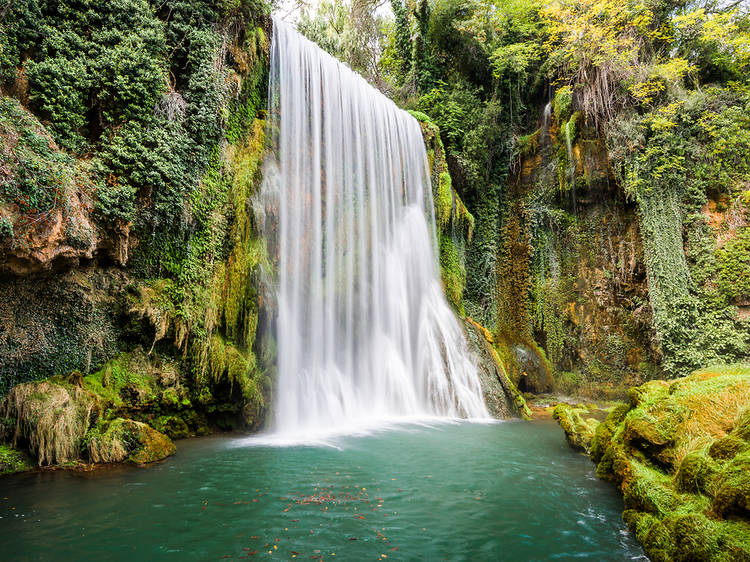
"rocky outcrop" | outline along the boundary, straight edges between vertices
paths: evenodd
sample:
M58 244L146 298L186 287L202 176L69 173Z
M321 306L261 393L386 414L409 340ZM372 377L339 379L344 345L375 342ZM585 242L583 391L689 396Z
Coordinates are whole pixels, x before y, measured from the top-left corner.
M465 318L464 325L468 341L477 361L478 372L486 405L491 415L497 419L505 419L513 417L531 418L531 414L523 397L509 377L505 366L494 347L494 342L490 333L484 327L469 318Z
M174 453L175 449L170 438L209 433L211 428L208 411L217 404L194 404L176 363L147 355L142 352L132 352L110 361L100 370L88 376L75 372L67 377L54 377L45 381L17 384L0 403L0 440L4 440L21 450L28 450L35 458L39 467L84 462L103 463L127 461L140 464L162 459ZM224 412L227 417L238 416L239 403L234 412Z
M87 451L91 461L99 463L111 463L128 462L136 464L143 464L158 461L170 456L176 452L176 447L169 438L143 423L121 418L117 418L106 424L105 429L98 428L90 432L87 441Z
M594 412L599 410L598 406L594 405L572 405L565 403L560 403L555 406L553 412L553 418L558 422L565 433L568 442L572 448L582 451L588 454L591 448L591 444L597 427L601 421L593 417Z
M2 97L0 101L0 274L23 276L73 267L93 259L99 251L117 265L125 265L128 258L129 228L127 224L107 229L100 228L94 219L95 191L87 162L77 163L59 148L47 130L33 114L12 98Z
M509 271L506 277L517 277L515 284L523 289L521 294L506 295L505 300L522 315L518 325L531 327L529 336L544 350L555 371L576 380L576 386L587 383L638 383L642 372L649 372L655 362L650 342L650 321L646 278L636 212L610 173L606 145L593 131L583 129L580 115L554 111L555 118L535 134L522 140L519 171L512 184L511 192L518 217L508 218L507 237L526 248L524 267L504 265ZM538 392L536 381L530 379L529 391ZM519 222L515 230L509 227Z

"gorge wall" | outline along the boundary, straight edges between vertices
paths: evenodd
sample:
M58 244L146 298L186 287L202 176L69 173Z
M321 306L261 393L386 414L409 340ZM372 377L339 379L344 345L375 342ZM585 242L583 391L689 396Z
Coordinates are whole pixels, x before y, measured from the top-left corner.
M4 395L2 436L37 455L39 463L59 463L85 456L99 462L152 457L137 453L160 441L143 428L149 426L173 438L202 434L218 429L257 428L263 422L273 373L274 343L264 326L273 313L273 300L263 292L274 276L252 203L260 178L265 136L265 109L270 21L263 3L166 2L155 6L145 0L134 0L91 7L48 1L11 3L3 9L4 43L0 63L0 249L0 394ZM132 449L124 448L126 435L140 435ZM159 445L156 457L175 449Z
M637 117L622 118L605 133L585 124L569 88L559 89L536 130L519 141L519 164L510 181L509 216L502 230L516 257L501 264L500 298L511 306L502 317L508 318L515 309L515 333L528 333L543 349L557 372L558 387L568 390L631 384L659 376L683 376L702 365L743 361L749 354L748 293L738 275L748 273L748 256L741 257L748 231L747 193L742 180L732 180L721 160L716 161L717 139L706 133L709 120L720 121L722 112L732 112L744 103L741 99L697 100L691 114L681 117L667 136L650 138L644 153L635 148L644 138L628 139ZM680 142L693 144L695 153L683 153L677 163L656 150L659 143L665 143L667 152ZM703 118L704 130L690 130L688 123ZM644 170L647 165L663 167L658 174Z

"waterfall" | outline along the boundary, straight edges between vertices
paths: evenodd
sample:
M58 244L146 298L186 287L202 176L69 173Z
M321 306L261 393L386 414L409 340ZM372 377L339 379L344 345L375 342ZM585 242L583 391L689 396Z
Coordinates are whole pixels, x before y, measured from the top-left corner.
M576 126L572 116L565 124L564 131L568 163L568 176L572 186L575 180L575 162L572 145L573 140L571 130L571 125Z
M564 133L566 145L568 164L567 174L570 185L570 192L572 196L573 210L576 211L576 193L575 178L576 164L573 152L573 134L570 129L576 125L575 116L571 116L564 126Z
M543 122L541 135L541 139L542 145L546 145L550 135L549 131L550 123L551 118L552 106L549 101L544 107L543 116Z
M273 430L283 434L340 431L396 418L434 416L488 418L475 366L460 327L442 292L439 273L432 193L425 149L419 123L354 72L282 22L274 18L269 85L268 140L271 149L265 163L263 192L278 214L275 239L278 256L278 378L274 393Z

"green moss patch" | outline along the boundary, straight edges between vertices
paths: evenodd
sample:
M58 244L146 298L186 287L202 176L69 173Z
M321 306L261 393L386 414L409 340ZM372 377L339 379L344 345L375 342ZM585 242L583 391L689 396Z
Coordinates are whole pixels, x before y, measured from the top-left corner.
M122 462L126 461L137 464L143 464L161 460L175 453L176 449L171 439L143 423L121 418L117 418L109 422L96 426L89 431L86 440L86 446L88 454L92 462L103 463Z
M593 438L597 427L600 421L591 416L593 410L598 410L597 406L578 405L574 406L564 403L556 405L553 411L553 416L558 422L564 431L569 444L575 449L589 453L591 446L591 442Z
M653 381L631 390L629 403L615 408L604 423L599 425L592 440L591 455L597 466L597 475L618 484L623 494L625 509L624 518L652 560L737 560L750 558L750 445L747 433L750 402L750 366L739 364L705 369L671 382Z
M3 475L30 470L34 466L32 460L25 452L4 444L0 444L0 475Z

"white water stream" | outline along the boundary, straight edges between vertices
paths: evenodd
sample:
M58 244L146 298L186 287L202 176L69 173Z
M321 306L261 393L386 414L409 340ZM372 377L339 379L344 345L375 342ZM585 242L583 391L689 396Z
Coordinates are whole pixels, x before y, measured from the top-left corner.
M265 163L263 192L278 210L277 239L279 281L277 341L279 375L275 391L273 431L290 436L348 431L393 419L430 416L488 418L476 369L459 324L443 295L437 258L433 201L424 142L418 122L351 70L276 18L271 51L268 127L271 152Z

